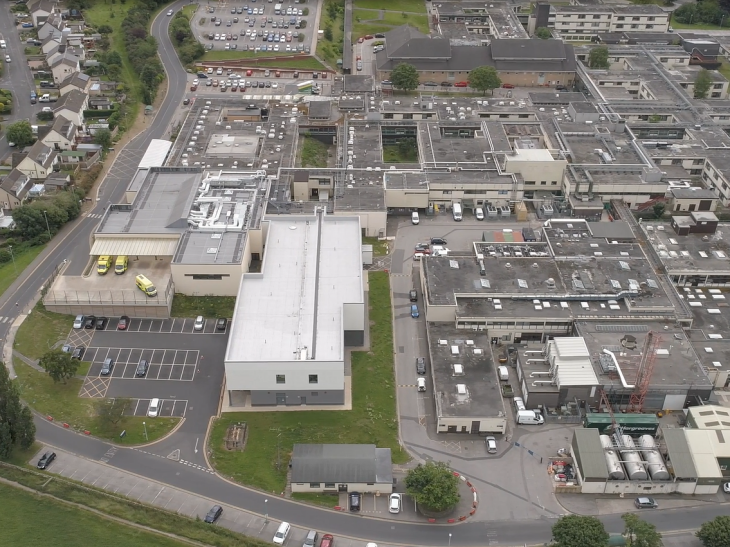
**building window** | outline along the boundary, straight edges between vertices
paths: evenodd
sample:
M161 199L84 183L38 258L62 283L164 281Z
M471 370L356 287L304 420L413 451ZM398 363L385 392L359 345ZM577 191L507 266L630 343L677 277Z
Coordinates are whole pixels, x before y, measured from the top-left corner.
M617 23L616 28L621 29L625 26L622 24L618 24Z
M310 392L312 397L318 397L318 392Z
M547 182L545 181L541 181L541 183L539 184L543 185L547 185Z
M619 21L624 21L625 19L625 17L623 16L618 16L617 19Z
M309 377L309 383L312 384L317 384L318 382L318 375L316 374L310 374Z
M660 58L660 62L662 63L666 63L668 62L668 58Z
M655 21L655 17L651 16L653 17L648 17L648 21Z
M442 195L451 195L452 193L452 191L450 190L443 190L442 193Z
M279 384L284 384L285 382L285 375L281 374L277 374L276 377L276 383Z
M682 160L680 159L673 159L672 161L672 165L682 165Z
M320 488L320 483L309 483L310 488Z
M585 19L586 17L586 15L582 14L580 15L578 15L578 19Z
M221 280L225 277L229 277L229 274L185 274L186 277L192 277L193 280Z
M324 489L334 489L335 487L335 483L325 483Z
M498 193L498 195L508 195L509 191L507 190L499 190Z
M646 27L647 30L655 28L654 27L654 25L650 24L647 24Z

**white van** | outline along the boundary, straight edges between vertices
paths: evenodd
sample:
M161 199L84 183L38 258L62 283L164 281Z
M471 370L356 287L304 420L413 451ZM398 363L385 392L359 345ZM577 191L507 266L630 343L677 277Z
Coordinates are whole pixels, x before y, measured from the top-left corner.
M425 378L421 377L420 377L418 378L417 379L417 390L420 392L425 392L426 390L426 382Z
M508 368L505 366L500 366L498 367L498 371L499 379L502 381L508 381L509 379L509 375Z
M475 215L477 220L481 221L484 220L484 212L482 208L478 207L475 210Z
M455 203L454 203L452 207L452 211L453 217L455 221L461 221L462 219L462 209L461 204Z
M411 219L413 225L418 225L420 220L419 217L419 213L417 212L412 212Z
M290 532L291 527L289 523L285 522L282 522L276 532L273 538L273 544L283 545Z
M160 399L158 398L153 398L150 402L147 415L149 416L147 417L157 417L159 412L160 403Z
M526 410L526 408L522 399L523 398L517 397L513 397L513 402L516 412L518 412Z
M517 424L526 425L542 425L544 422L544 417L540 414L532 410L521 410L517 412L516 420Z

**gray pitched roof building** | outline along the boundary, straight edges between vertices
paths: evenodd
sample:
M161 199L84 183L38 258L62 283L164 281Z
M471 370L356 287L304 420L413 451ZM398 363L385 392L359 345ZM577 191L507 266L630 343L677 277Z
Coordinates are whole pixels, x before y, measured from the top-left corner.
M392 465L390 448L378 448L374 445L338 444L295 444L293 449L291 483L384 484L392 485Z

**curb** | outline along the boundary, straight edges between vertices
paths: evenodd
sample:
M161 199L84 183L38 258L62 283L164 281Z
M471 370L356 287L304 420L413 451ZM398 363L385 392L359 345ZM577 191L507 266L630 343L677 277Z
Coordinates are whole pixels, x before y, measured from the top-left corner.
M468 513L469 514L462 515L444 520L440 520L436 518L428 518L428 523L433 524L457 524L465 521L476 513L478 508L479 502L478 494L476 489L466 476L456 472L452 472L454 476L460 479L470 490L472 494L472 506Z

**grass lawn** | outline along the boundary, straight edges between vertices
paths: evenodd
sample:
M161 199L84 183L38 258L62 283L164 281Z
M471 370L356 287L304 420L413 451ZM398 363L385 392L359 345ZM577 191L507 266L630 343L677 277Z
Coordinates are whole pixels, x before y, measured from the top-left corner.
M339 502L339 498L338 494L310 493L292 493L292 499L330 508L337 506Z
M28 499L20 495L22 492L3 485L0 491L0 499L6 500L19 500L24 504L18 509L5 502L0 516L0 524L3 528L3 545L22 547L41 544L57 547L87 545L98 545L106 547L178 546L191 544L177 541L116 523L55 501L24 494ZM50 481L47 474L0 466L0 477L7 479L63 500L72 502L130 522L194 541L198 545L214 545L218 547L265 547L268 543L239 534L222 527L214 526L170 512L57 477ZM6 540L9 529L18 537L14 540ZM47 538L43 530L49 530ZM39 530L30 529L31 524Z
M385 10L401 12L404 11L418 13L426 13L426 7L423 0L354 0L353 4L355 8L359 8L379 10Z
M301 167L318 167L322 168L327 167L328 153L328 146L315 138L307 135L305 135L303 139L301 162Z
M65 340L73 326L74 316L59 314L48 311L44 308L43 304L39 301L20 327L15 338L14 349L30 359L38 360L44 354L50 350L57 342Z
M381 241L375 237L363 237L363 244L369 244L373 246L373 253L375 257L382 256L387 256L388 245L388 241Z
M127 0L123 3L116 3L111 6L105 1L97 0L88 8L82 10L86 23L91 26L96 27L103 25L109 25L114 31L109 35L110 43L110 51L116 51L120 53L123 62L122 69L122 79L128 88L127 109L127 125L130 126L136 118L139 108L139 102L137 98L137 91L141 85L138 75L129 62L123 38L123 33L121 25L128 11L137 5L136 0ZM114 17L110 17L113 12Z
M418 153L417 149L410 150L409 153L404 155L401 151L398 145L385 145L382 147L383 153L383 159L384 163L414 163L418 161Z
M115 425L100 424L96 418L96 403L99 399L82 398L78 397L83 381L75 378L69 379L66 384L56 383L45 373L36 370L18 359L14 359L15 370L18 376L18 385L23 399L33 408L44 415L53 417L56 422L69 424L71 428L79 431L88 430L92 435L114 441L119 444L126 445L142 444L161 438L174 428L179 420L175 418L158 418L153 420L140 417L125 417ZM121 439L118 435L125 429L127 435ZM147 437L145 437L143 422L146 422Z
M207 318L219 318L217 317L232 318L235 304L235 297L217 297L213 296L193 297L179 294L175 294L171 312L171 317L195 317L201 315Z
M335 0L324 0L321 12L320 24L319 29L323 30L327 27L331 27L332 31L332 41L325 40L323 35L319 36L317 44L317 53L320 57L325 59L330 65L334 66L337 60L341 58L342 54L342 45L344 37L344 10L338 10L337 15L335 19L330 18L329 12L327 8L330 3L341 5Z
M42 444L38 442L34 442L32 446L27 450L22 450L19 448L14 448L9 457L2 460L14 465L21 466L26 466L30 460L41 448Z
M303 70L325 70L326 67L314 57L309 57L302 59L280 58L278 57L291 57L292 52L268 52L211 50L206 52L201 62L210 61L218 61L248 59L251 60L250 66L255 66L275 68L289 68Z
M3 510L0 514L0 525L3 529L3 543L17 547L29 547L37 545L52 545L56 547L75 547L79 545L103 545L107 547L178 547L186 544L131 527L109 521L82 509L71 507L63 503L38 496L11 486L0 484L0 496L3 500Z
M370 34L385 33L393 29L394 27L386 24L372 23L361 23L353 22L352 39L353 43L357 42L357 39L366 35Z
M720 27L720 26L716 24L702 23L698 23L688 24L679 22L675 20L671 20L671 25L673 29L686 29L709 30L719 30L730 29L730 21L727 26Z
M355 10L353 14L354 22L353 41L363 35L359 29L363 29L366 27L385 27L394 28L404 24L408 24L416 28L425 34L429 33L428 17L425 15L419 15L407 14L403 18L403 12L397 11L386 11L382 19L378 19L379 12L365 10ZM354 29L358 29L357 33Z
M371 351L352 353L353 411L262 412L225 414L215 422L211 435L212 463L218 471L236 481L278 494L284 490L288 463L294 443L363 443L392 448L393 463L405 463L409 458L398 442L393 366L392 320L388 274L381 272L369 273L369 310ZM248 428L247 448L242 452L231 452L224 449L223 441L228 425L246 421ZM279 441L279 456L277 459L277 436Z
M718 73L719 72L729 80L730 80L730 64L727 62L723 62L721 67L718 69Z
M0 295L4 293L17 278L45 248L45 245L30 248L25 251L14 255L15 260L0 266Z
M197 4L190 4L185 6L181 10L183 14L190 22L192 16L194 15L197 10L198 6ZM203 13L202 17L205 17L206 15L207 14Z

